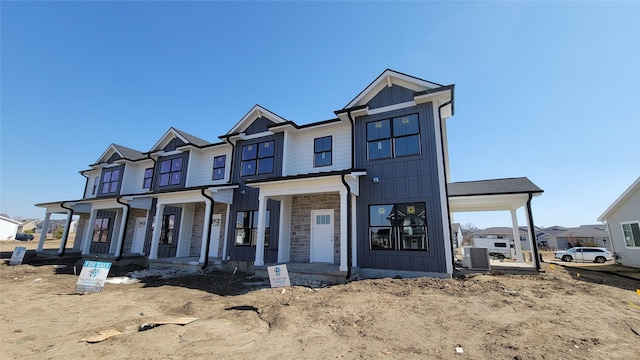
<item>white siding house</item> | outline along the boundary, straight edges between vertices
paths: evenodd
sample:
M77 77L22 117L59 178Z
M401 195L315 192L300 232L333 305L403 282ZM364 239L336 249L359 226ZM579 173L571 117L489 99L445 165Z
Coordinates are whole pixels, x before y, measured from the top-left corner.
M640 267L640 177L597 219L607 223L609 234L618 263L627 266L636 267Z
M0 240L9 240L14 238L18 229L18 226L21 225L21 222L8 218L9 217L0 216Z

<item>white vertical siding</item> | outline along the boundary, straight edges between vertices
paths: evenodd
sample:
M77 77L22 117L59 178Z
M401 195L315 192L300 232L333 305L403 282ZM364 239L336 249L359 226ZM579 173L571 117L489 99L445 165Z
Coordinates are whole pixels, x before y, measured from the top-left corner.
M348 169L351 165L351 131L349 123L336 123L338 124L303 130L290 135L287 145L286 143L288 158L285 164L287 164L286 175L292 175ZM326 136L332 136L332 166L314 167L314 139Z

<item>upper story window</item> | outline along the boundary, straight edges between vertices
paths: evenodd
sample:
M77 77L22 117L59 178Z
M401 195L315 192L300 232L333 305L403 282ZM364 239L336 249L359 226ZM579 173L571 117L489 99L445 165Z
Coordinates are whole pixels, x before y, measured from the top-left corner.
M146 189L150 189L151 187L153 175L153 168L147 168L144 173L143 188Z
M160 163L159 182L159 186L161 187L177 185L181 184L183 167L184 157L177 157L170 159L162 160Z
M332 136L323 137L314 139L314 167L319 167L328 166L332 165Z
M245 145L242 147L241 170L241 176L247 176L273 173L274 169L274 146L275 142L273 140L249 145Z
M220 156L214 157L213 165L213 169L212 180L219 180L224 179L225 174L226 156L227 155L224 155Z
M375 121L367 123L367 140L368 160L374 160L392 158L404 156L420 154L420 134L419 123L417 114L410 115Z
M96 195L96 193L98 188L99 182L99 176L95 178L94 177L94 182L92 191L92 195Z
M105 169L102 173L102 177L101 186L99 192L100 195L109 195L118 193L120 187L120 183L122 176L123 171L123 167L121 165L120 167Z

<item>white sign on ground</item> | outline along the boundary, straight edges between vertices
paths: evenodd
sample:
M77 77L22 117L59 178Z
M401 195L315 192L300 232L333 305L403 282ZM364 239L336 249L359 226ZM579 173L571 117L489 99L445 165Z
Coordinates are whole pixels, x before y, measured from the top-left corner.
M76 285L75 290L79 292L101 292L103 288L111 266L111 263L107 262L91 261L85 260L78 280Z
M271 266L267 267L268 272L271 286L272 288L283 287L289 287L291 286L287 268L285 264L281 265Z
M9 265L13 266L21 264L24 258L26 251L26 247L21 247L17 246L14 250L11 257Z

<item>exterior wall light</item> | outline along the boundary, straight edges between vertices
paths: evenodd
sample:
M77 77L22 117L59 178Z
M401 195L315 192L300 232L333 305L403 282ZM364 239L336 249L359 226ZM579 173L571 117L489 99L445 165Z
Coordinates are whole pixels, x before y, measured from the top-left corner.
M372 181L374 184L378 184L380 180L379 181L379 177L374 177L373 176Z

